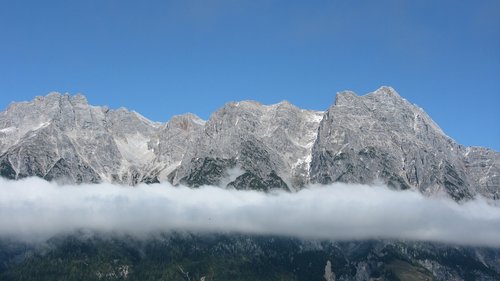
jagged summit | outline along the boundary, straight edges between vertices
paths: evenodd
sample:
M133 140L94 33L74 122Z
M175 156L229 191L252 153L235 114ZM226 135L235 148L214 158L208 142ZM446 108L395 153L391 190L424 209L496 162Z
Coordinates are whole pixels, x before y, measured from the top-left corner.
M60 103L64 100L68 101L69 102L74 105L79 104L83 104L88 105L88 101L86 97L83 95L79 93L72 95L69 93L61 93L53 91L54 92L51 92L45 96L36 96L34 100L30 102L32 102L49 104Z
M225 104L223 108L226 107L230 107L230 108L234 107L236 108L240 107L249 108L257 108L271 110L275 108L281 107L290 108L290 107L297 108L299 107L297 107L286 100L283 100L277 103L271 104L264 104L260 102L252 100L241 100L243 101L233 102L229 102Z
M374 95L382 97L389 97L402 99L402 98L397 92L395 89L389 86L382 86L373 92L366 95Z
M175 116L165 123L154 122L135 112L123 108L112 110L106 107L89 105L84 96L55 93L26 102L12 103L0 116L0 175L15 179L30 176L38 176L50 180L62 180L76 182L97 182L104 181L131 184L167 181L195 186L206 184L225 185L236 188L266 190L274 188L297 190L310 183L329 183L333 182L364 183L383 182L397 189L416 189L428 195L447 194L457 200L472 198L478 194L494 199L500 198L500 157L498 152L482 148L465 148L446 136L424 111L401 97L393 88L385 86L360 97L350 90L338 93L334 103L325 111L302 110L286 101L270 105L264 105L255 101L230 102L212 114L206 121L191 113Z
M237 167L247 171L241 177L265 190L265 185L276 185L286 188L292 188L298 184L294 183L299 177L303 181L308 170L308 157L310 153L323 112L303 110L289 104L281 103L270 105L264 105L250 100L237 103L229 103L213 114L207 122L196 142L197 146L187 152L181 164L172 179L174 183L185 182L192 185L197 181L203 184L217 184L227 177L225 170ZM205 181L199 181L197 176L194 180L192 174L205 173L206 170L216 170L221 172ZM202 163L198 159L204 159Z
M359 122L364 122L367 116L359 117L358 113L363 112L371 115L375 118L387 116L391 115L401 117L405 119L412 119L414 122L401 122L403 124L412 124L414 130L418 130L422 126L426 126L438 133L448 138L452 141L432 119L423 109L411 103L399 95L392 87L387 86L383 86L378 89L365 95L359 96L354 91L345 91L337 93L335 103L329 107L329 111L338 110L345 111L345 114L351 114L353 118L360 119L364 119ZM383 122L390 121L396 123L400 123L397 118L384 118ZM405 127L405 131L411 129ZM342 110L341 107L347 107Z
M359 98L355 92L348 90L346 91L338 92L336 95L335 102L333 105L337 106L341 106L344 104L348 104L352 102L354 100L358 98Z
M407 101L399 95L396 90L391 87L387 86L383 86L378 89L365 95L359 96L355 92L348 90L336 93L335 103L331 106L353 105L352 103L363 101L364 102L368 100L375 100L382 103L402 103Z

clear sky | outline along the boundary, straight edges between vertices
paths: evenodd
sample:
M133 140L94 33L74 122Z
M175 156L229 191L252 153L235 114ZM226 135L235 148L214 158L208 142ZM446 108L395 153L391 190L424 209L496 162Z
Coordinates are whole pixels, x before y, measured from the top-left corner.
M51 91L83 93L92 104L133 109L155 121L166 121L173 115L192 111L204 118L228 101L251 99L266 103L274 103L285 99L302 108L324 110L333 102L336 92L349 89L363 95L384 85L391 85L406 99L421 106L452 138L465 145L480 145L500 150L500 1L477 0L429 1L285 1L234 0L138 1L110 0L14 1L0 0L0 106L2 110L12 101L30 100Z

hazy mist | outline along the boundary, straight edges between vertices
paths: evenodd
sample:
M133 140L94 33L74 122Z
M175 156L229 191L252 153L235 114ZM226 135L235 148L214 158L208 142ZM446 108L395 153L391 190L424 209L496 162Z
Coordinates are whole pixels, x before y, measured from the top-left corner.
M121 233L140 236L167 231L190 231L198 233L215 232L232 232L252 234L279 235L301 238L345 240L378 238L432 241L470 245L500 246L500 207L479 199L460 204L445 198L427 198L415 191L392 191L385 187L347 184L334 184L326 186L311 186L296 193L278 192L267 194L255 191L238 191L209 186L193 189L186 187L174 187L167 183L129 187L108 184L60 185L35 178L14 181L0 179L0 237L28 240L43 240L55 235L69 233L83 229L101 232Z

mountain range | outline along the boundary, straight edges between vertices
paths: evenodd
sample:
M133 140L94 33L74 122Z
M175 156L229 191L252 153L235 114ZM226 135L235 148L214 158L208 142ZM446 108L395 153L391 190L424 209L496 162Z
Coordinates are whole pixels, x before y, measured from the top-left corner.
M254 101L229 102L205 120L191 113L175 116L165 123L154 122L133 111L90 105L84 96L54 93L26 102L11 103L0 115L0 176L13 180L35 177L66 184L97 183L105 182L131 186L164 182L196 188L205 185L247 190L272 191L276 189L294 192L315 184L345 183L382 184L396 190L415 190L429 197L448 197L460 203L480 197L496 204L500 198L500 153L484 147L465 147L447 136L422 109L406 100L390 87L383 87L361 97L350 91L337 93L333 104L324 111L301 109L285 101L270 106ZM376 240L320 241L283 237L229 233L196 234L183 232L163 233L144 239L126 235L104 235L83 229L53 237L41 244L24 242L11 238L0 238L0 280L198 280L202 281L223 280L357 280L500 280L500 252L497 248L460 246L432 242Z
M36 176L49 180L73 183L87 183L108 182L132 185L167 181L190 186L214 185L257 190L282 189L295 191L309 184L326 184L334 182L367 183L381 182L395 189L415 189L429 196L445 194L458 201L470 199L478 195L495 200L500 198L500 153L483 147L464 147L446 135L422 109L404 99L392 87L383 87L362 97L350 91L339 92L333 104L325 111L318 111L301 109L285 101L271 105L264 105L254 101L229 102L212 114L206 121L191 113L175 116L165 123L153 122L136 112L121 108L114 110L107 107L90 105L84 96L52 93L28 102L13 103L0 114L0 176L11 179Z

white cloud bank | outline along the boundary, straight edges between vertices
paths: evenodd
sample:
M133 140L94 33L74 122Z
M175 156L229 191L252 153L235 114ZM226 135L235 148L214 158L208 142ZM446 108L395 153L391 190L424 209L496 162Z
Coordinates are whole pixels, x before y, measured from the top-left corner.
M0 180L0 237L13 237L21 239L45 239L54 235L68 233L81 229L87 229L103 232L115 232L136 235L145 235L159 231L230 232L282 235L303 238L342 240L378 238L435 241L468 245L500 246L500 207L479 199L458 205L449 199L427 198L416 192L408 191L393 191L381 186L335 184L327 186L313 186L296 193L281 192L270 194L252 191L227 190L215 187L192 189L185 187L173 187L169 184L143 185L133 188L107 184L68 186L62 186L35 178L16 181Z

